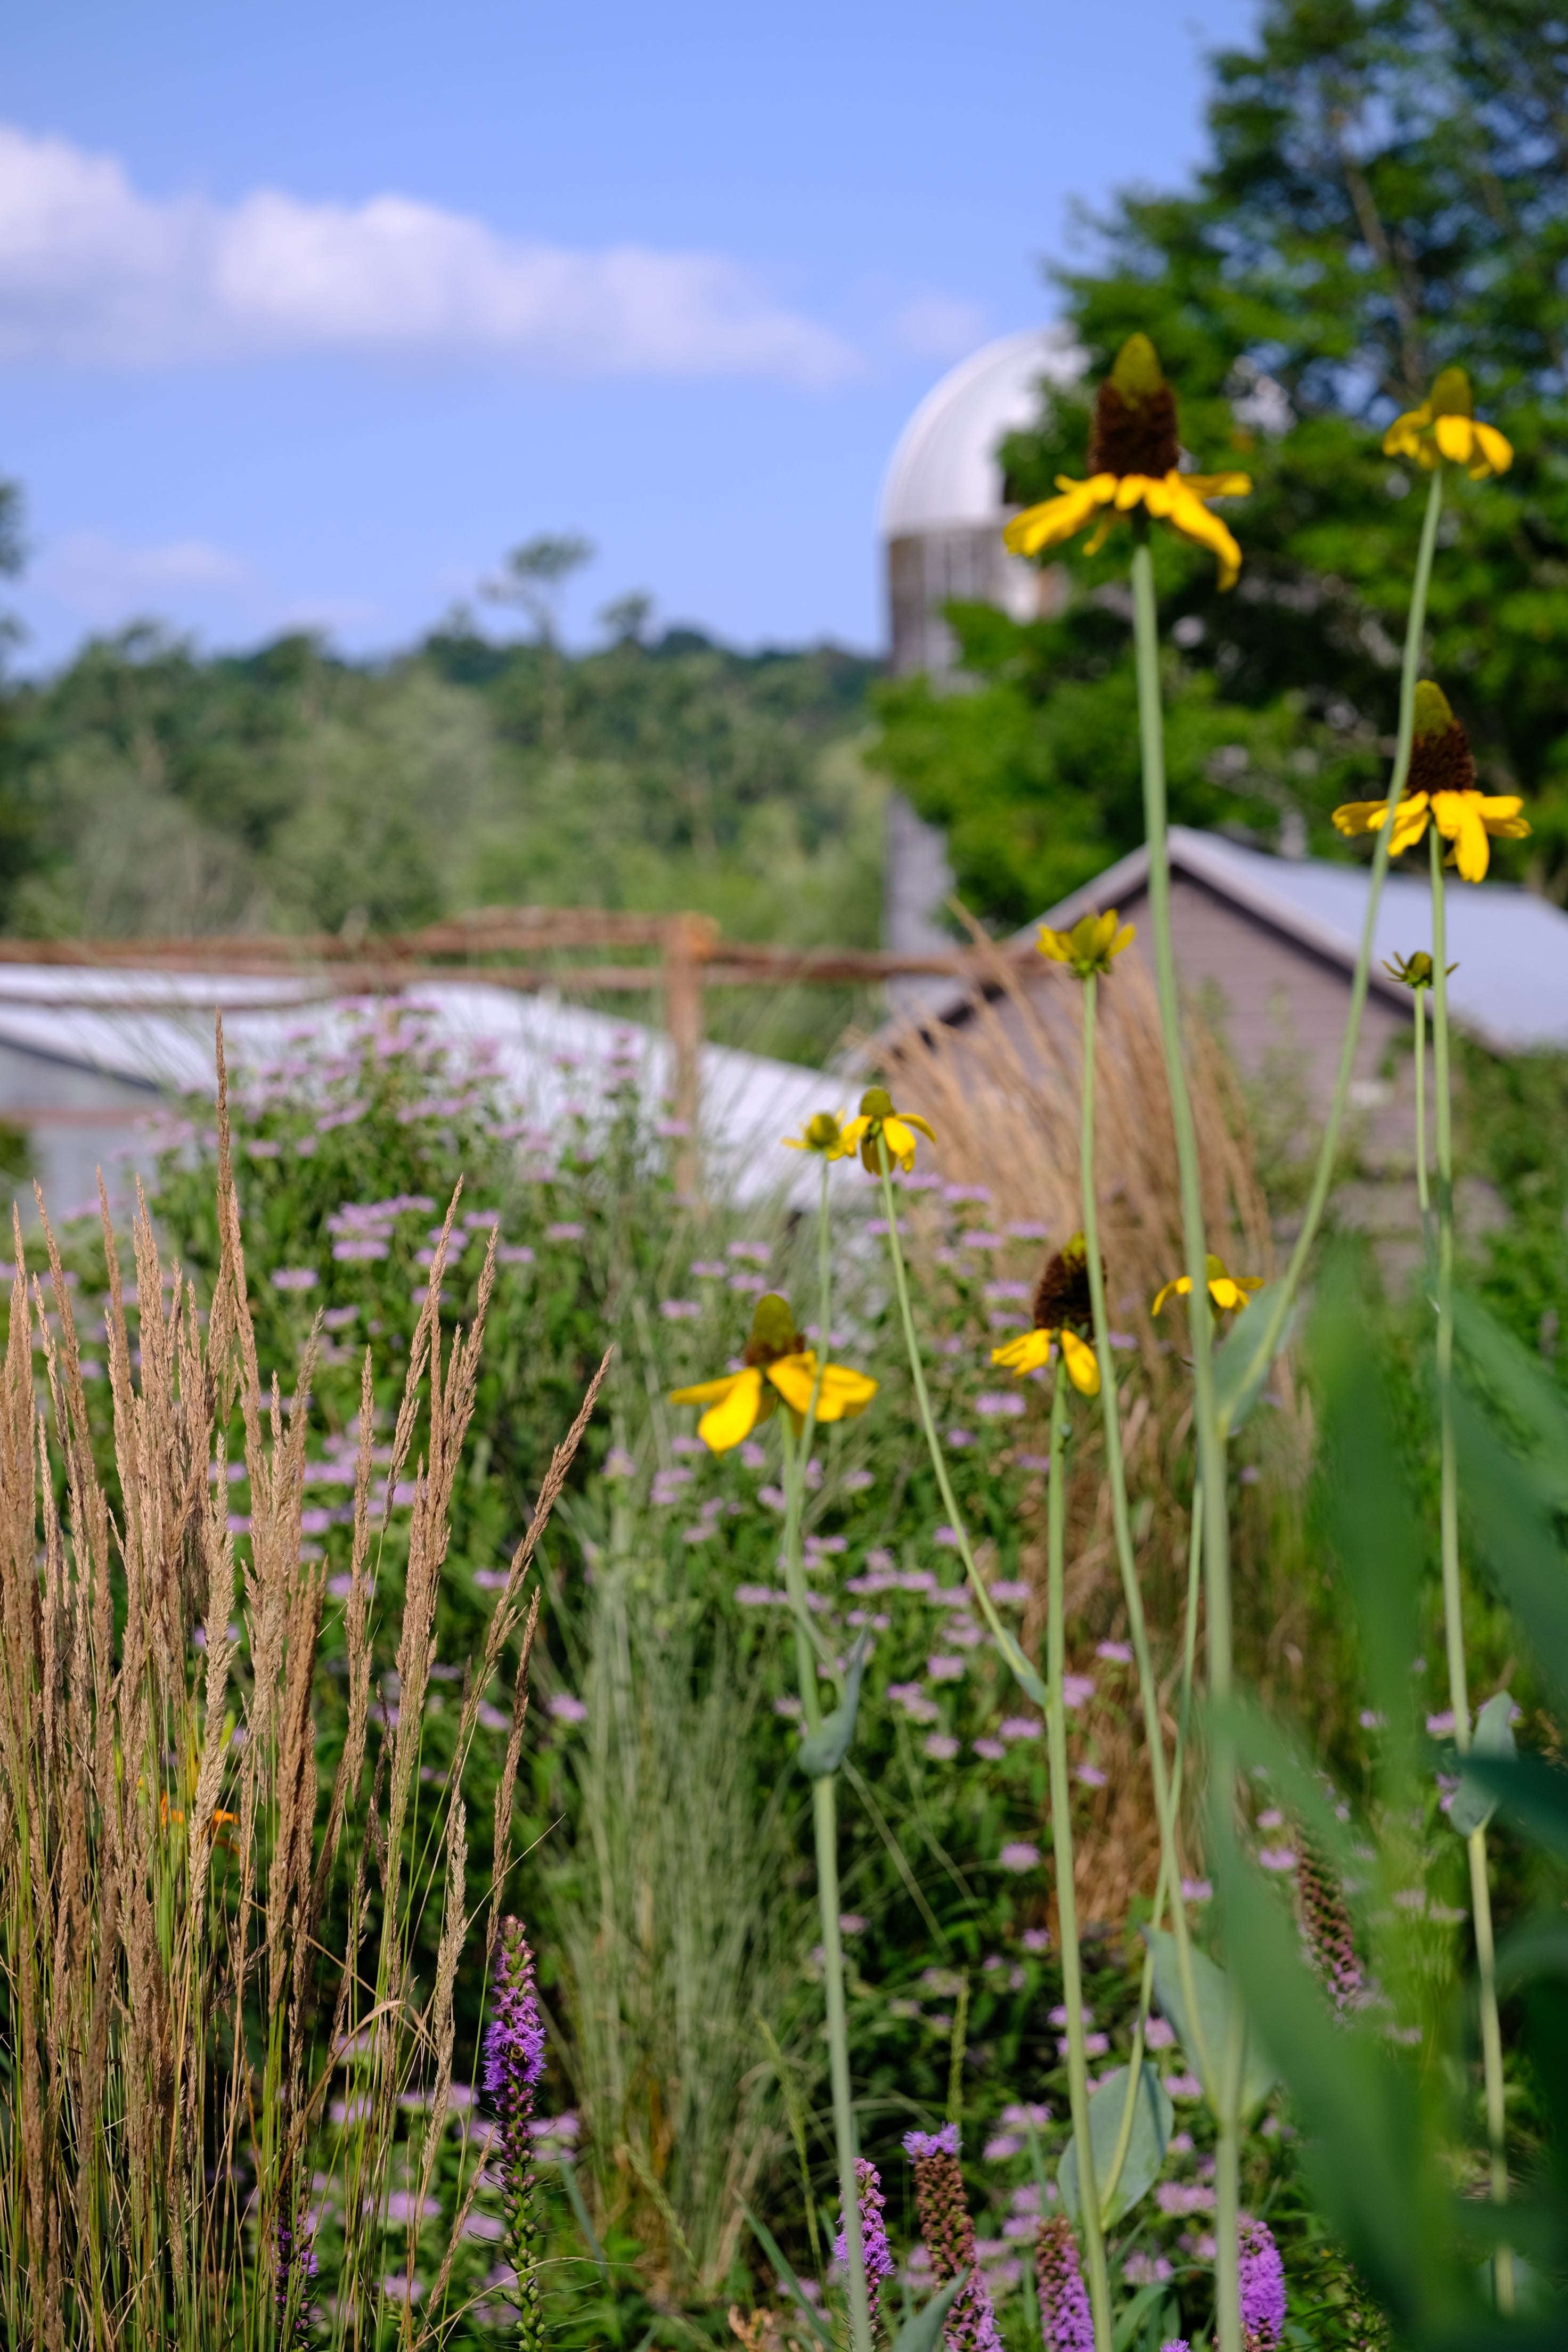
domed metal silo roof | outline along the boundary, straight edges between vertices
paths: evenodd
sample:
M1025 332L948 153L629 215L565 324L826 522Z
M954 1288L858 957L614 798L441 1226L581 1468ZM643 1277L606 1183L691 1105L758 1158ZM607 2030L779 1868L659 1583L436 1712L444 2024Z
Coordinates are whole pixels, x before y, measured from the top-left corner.
M920 404L897 444L882 486L879 532L887 541L931 531L994 525L1005 510L995 447L1006 433L1030 424L1038 413L1040 378L1070 383L1079 372L1080 357L1065 328L1050 327L1005 336L975 352L943 377Z

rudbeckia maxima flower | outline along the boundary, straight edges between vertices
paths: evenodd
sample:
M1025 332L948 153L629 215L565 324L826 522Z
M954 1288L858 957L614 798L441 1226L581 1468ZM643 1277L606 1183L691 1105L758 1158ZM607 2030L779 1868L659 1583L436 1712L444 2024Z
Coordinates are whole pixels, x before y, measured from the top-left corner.
M1088 480L1058 477L1058 497L1026 509L1005 528L1005 542L1012 553L1030 557L1075 536L1098 516L1099 525L1086 552L1096 553L1118 519L1140 509L1215 551L1219 562L1219 587L1227 590L1238 576L1242 551L1224 522L1208 509L1207 499L1249 494L1252 480L1243 472L1185 476L1178 470L1179 447L1175 403L1150 339L1136 333L1128 339L1098 394L1089 443Z
M839 1113L818 1112L805 1124L801 1136L782 1139L784 1147L809 1152L830 1161L847 1156L854 1147L846 1140Z
M1135 938L1135 926L1120 924L1116 909L1101 914L1092 912L1085 915L1068 931L1059 931L1042 926L1037 944L1038 951L1048 959L1068 964L1079 978L1085 979L1093 974L1110 972L1112 959L1123 951Z
M1394 814L1390 856L1398 856L1425 837L1429 822L1450 845L1447 860L1467 881L1479 882L1489 871L1490 838L1523 838L1531 832L1519 795L1485 795L1475 786L1476 766L1463 725L1456 719L1439 686L1422 680L1416 688L1414 739L1407 782L1413 787L1400 802ZM1378 832L1387 820L1386 802L1347 803L1333 812L1335 828L1347 836Z
M1222 1311L1245 1308L1248 1302L1248 1295L1262 1287L1262 1277L1231 1275L1216 1255L1210 1253L1205 1257L1206 1285L1212 1303ZM1189 1275L1182 1275L1164 1285L1153 1299L1152 1311L1157 1315L1173 1295L1191 1295L1192 1284Z
M846 1125L841 1137L847 1151L858 1149L862 1163L873 1176L881 1172L877 1146L879 1136L885 1141L889 1161L899 1164L906 1174L912 1171L917 1147L917 1130L934 1144L935 1133L924 1118L913 1113L897 1111L886 1088L873 1087L862 1095L858 1115Z
M1474 418L1472 391L1465 369L1456 366L1444 370L1436 380L1428 398L1416 409L1399 415L1388 429L1383 445L1385 455L1409 457L1430 472L1444 459L1465 466L1473 480L1505 472L1512 464L1513 447L1498 429Z
M1082 1333L1092 1328L1092 1305L1085 1236L1079 1231L1047 1263L1036 1292L1033 1328L992 1351L992 1362L1022 1377L1048 1363L1053 1340L1059 1343L1068 1378L1082 1394L1092 1397L1100 1392L1100 1383L1097 1357Z
M773 1416L781 1397L800 1432L816 1391L817 1421L829 1422L858 1416L877 1391L878 1381L846 1367L829 1363L822 1368L819 1386L817 1357L795 1328L793 1312L784 1297L769 1293L758 1300L742 1370L672 1392L671 1402L707 1405L697 1433L713 1453L726 1451L742 1442L760 1423Z

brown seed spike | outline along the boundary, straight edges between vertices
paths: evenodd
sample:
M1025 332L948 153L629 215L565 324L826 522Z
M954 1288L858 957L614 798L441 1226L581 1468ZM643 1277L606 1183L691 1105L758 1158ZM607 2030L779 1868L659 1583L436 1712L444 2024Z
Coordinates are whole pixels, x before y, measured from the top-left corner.
M1088 1269L1087 1252L1082 1234L1078 1233L1047 1264L1038 1281L1034 1305L1035 1328L1052 1330L1065 1325L1087 1335L1092 1330L1092 1302Z
M1110 473L1120 477L1141 475L1162 478L1178 467L1179 452L1176 404L1169 386L1162 383L1131 397L1109 378L1101 383L1097 395L1089 453L1089 475Z
M1407 792L1432 793L1475 789L1477 782L1476 766L1465 728L1456 719L1442 733L1417 735L1414 740L1407 779Z

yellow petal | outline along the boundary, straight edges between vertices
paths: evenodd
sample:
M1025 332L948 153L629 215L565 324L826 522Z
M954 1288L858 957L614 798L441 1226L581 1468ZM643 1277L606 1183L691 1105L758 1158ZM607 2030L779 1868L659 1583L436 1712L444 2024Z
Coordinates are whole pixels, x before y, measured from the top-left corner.
M1012 1370L1021 1377L1047 1363L1049 1356L1052 1333L1047 1329L1036 1328L1023 1334L992 1350L991 1360L994 1365Z
M912 1169L917 1148L917 1139L904 1120L893 1115L883 1119L881 1132L889 1158L907 1173Z
M1226 1275L1209 1281L1208 1287L1210 1296L1215 1306L1225 1312L1244 1306L1247 1303L1246 1297L1234 1278Z
M1164 1305L1173 1295L1187 1295L1191 1289L1191 1278L1184 1275L1166 1283L1156 1296L1152 1303L1152 1312L1156 1315L1161 1312Z
M1010 553L1029 556L1078 534L1099 507L1108 502L1110 492L1100 488L1101 483L1114 483L1114 477L1100 476L1086 483L1069 483L1059 497L1028 508L1006 525L1003 538Z
M1491 425L1477 422L1473 429L1477 446L1472 455L1472 478L1480 479L1484 471L1500 475L1510 467L1513 457L1512 446L1502 434Z
M846 1124L841 1132L841 1141L847 1151L853 1151L863 1139L871 1123L868 1116L858 1116Z
M1479 813L1489 832L1496 832L1498 821L1518 819L1522 806L1521 797L1518 795L1486 795L1479 800Z
M1129 512L1158 488L1157 482L1151 478L1135 474L1121 477L1117 479L1114 502L1119 511ZM1150 511L1160 511L1151 503Z
M1213 475L1182 475L1177 478L1186 488L1198 498L1205 499L1219 497L1250 496L1253 487L1251 477L1239 471L1228 471Z
M1391 456L1422 457L1421 435L1431 424L1431 410L1429 401L1414 411L1405 413L1396 417L1386 432L1383 446L1384 454Z
M1218 558L1218 587L1223 591L1232 586L1238 576L1242 559L1239 546L1224 522L1182 486L1180 477L1173 477L1169 515L1173 526L1190 538L1214 551Z
M1474 437L1473 421L1466 415L1443 415L1436 417L1434 425L1435 437L1441 454L1452 462L1467 463L1470 457Z
M1070 935L1042 926L1037 943L1037 951L1050 959L1062 963L1070 961L1072 951Z
M1135 926L1129 924L1121 926L1117 932L1109 950L1110 956L1113 958L1124 950L1135 939Z
M1348 837L1359 835L1380 828L1386 815L1386 803L1383 801L1363 801L1342 804L1333 811L1331 820L1336 829Z
M858 1417L867 1407L876 1394L879 1385L876 1380L847 1367L829 1363L825 1369L817 1410L819 1421L830 1421Z
M733 1377L727 1399L712 1405L699 1422L698 1434L715 1454L728 1450L744 1441L763 1413L763 1373L755 1368L749 1368Z
M791 1138L781 1139L782 1148L788 1148L805 1151L811 1148L802 1138Z
M934 1131L922 1116L906 1111L899 1115L901 1120L908 1125L916 1129L934 1144L937 1140Z
M709 1403L728 1396L736 1381L744 1375L736 1373L729 1373L717 1379L686 1387L672 1392L669 1401L676 1404Z
M1530 824L1521 814L1512 817L1483 818L1487 832L1494 838L1527 838L1532 830Z
M1424 837L1428 819L1427 795L1419 793L1402 802L1396 813L1390 845L1390 856L1396 856Z
M1088 1397L1100 1393L1100 1379L1098 1362L1094 1350L1077 1334L1064 1328L1058 1334L1068 1377L1080 1392Z
M1455 862L1462 878L1476 884L1485 877L1489 866L1489 839L1478 809L1468 808L1455 836Z

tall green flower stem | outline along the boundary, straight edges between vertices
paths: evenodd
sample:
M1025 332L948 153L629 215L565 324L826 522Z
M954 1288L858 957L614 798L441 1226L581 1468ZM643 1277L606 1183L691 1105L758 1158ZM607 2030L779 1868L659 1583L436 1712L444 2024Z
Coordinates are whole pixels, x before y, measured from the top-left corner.
M1064 1642L1062 1601L1065 1505L1062 1453L1067 1427L1061 1358L1058 1353L1051 1420L1051 1464L1047 1505L1049 1600L1047 1681L1043 1685L1001 1619L977 1569L936 1430L912 1309L886 1141L879 1135L877 1142L889 1253L915 1399L940 1495L957 1540L962 1563L997 1647L1026 1695L1044 1708L1047 1727L1064 1984L1069 2048L1069 2082L1073 2119L1079 2152L1081 2204L1097 2352L1111 2352L1109 2281L1088 2124L1087 2062L1083 2049L1082 1991L1071 1862L1070 1799L1066 1775L1065 1725L1061 1686Z
M900 1238L897 1208L885 1139L877 1139L889 1255L916 1403L942 1501L957 1542L960 1558L993 1640L1026 1695L1037 1705L1045 1705L1045 1686L1030 1666L1015 1636L1003 1622L977 1568L949 1474L932 1413L919 1338L914 1324L908 1276Z
M1168 1891L1188 2017L1195 2021L1200 2013L1192 1972L1190 1938L1174 1846L1176 1801L1167 1769L1158 1697L1131 1529L1115 1368L1111 1350L1099 1231L1095 1161L1098 975L1091 971L1082 975L1082 1065L1080 1125L1080 1190L1086 1255L1116 1551L1139 1679L1146 1744L1161 1842L1161 1867L1152 1928L1157 1931L1163 1901ZM1147 1994L1145 1990L1136 2030L1125 2111L1107 2200L1124 2163L1135 2111ZM1189 1588L1187 1636L1189 1655L1195 1615L1195 1594ZM1194 1565L1205 1521L1201 1507L1194 1507ZM1145 1962L1146 1986L1152 1985L1152 1958ZM1198 2053L1200 2063L1208 2074L1207 2053Z
M1434 1055L1437 1217L1436 1300L1436 1365L1441 1436L1440 1543L1448 1684L1456 1744L1462 1755L1471 1743L1458 1539L1458 1472L1452 1414L1454 1234L1451 1089L1446 965L1446 906L1442 838L1434 824L1428 830L1432 879ZM1478 1827L1467 1839L1479 1985L1479 2005L1492 2200L1500 2204L1508 2200L1503 2066L1496 1987L1495 1951L1485 1831ZM1510 2315L1515 2305L1512 2250L1500 2245L1495 2259L1496 2299L1500 2311Z
M1150 1938L1160 1931L1168 1894L1173 1895L1184 2001L1189 2021L1196 2018L1197 2009L1184 1908L1180 1894L1179 1860L1175 1848L1175 1825L1179 1819L1184 1766L1191 1708L1202 1563L1202 1500L1195 1496L1190 1545L1181 1699L1169 1788L1169 1832L1162 1838L1162 1858L1149 1924ZM1153 1951L1152 1939L1146 1947L1128 2075L1128 2088L1115 2148L1100 2194L1102 2221L1109 2213L1130 2150L1153 1981Z
M853 2352L872 2352L869 2304L860 2227L845 1991L837 1843L836 1773L829 1772L812 1780L813 1811L836 2149L847 2255L847 2285ZM819 1331L816 1353L818 1375L797 1442L787 1406L781 1412L786 1507L784 1565L794 1620L800 1696L808 1737L822 1727L819 1662L832 1663L810 1619L802 1539L805 1471L815 1434L821 1371L827 1360L831 1296L831 1255L828 1216L828 1166L823 1162L818 1214Z
M1322 1132L1317 1165L1300 1228L1283 1277L1261 1306L1254 1368L1267 1367L1276 1354L1326 1204L1350 1091L1370 976L1374 932L1391 848L1393 814L1405 791L1413 747L1415 701L1430 582L1444 492L1444 468L1440 464L1432 473L1413 583L1403 657L1396 749L1386 801L1388 816L1376 835L1368 898L1352 982L1351 1001L1329 1115Z
M1131 560L1135 647L1151 915L1153 931L1156 987L1176 1148L1192 1344L1198 1484L1203 1494L1203 1530L1210 1693L1222 1710L1231 1698L1232 1629L1225 1436L1216 1415L1213 1357L1213 1318L1207 1286L1206 1249L1197 1139L1183 1060L1181 1022L1171 930L1166 794L1157 623L1152 563L1145 523ZM1216 2313L1219 2352L1242 2352L1238 2267L1239 2172L1239 2052L1235 2063L1205 2071L1210 2084L1216 2084ZM1230 1737L1222 1731L1213 1743L1214 1818L1221 1840L1230 1832L1235 1766Z
M1111 2352L1112 2330L1108 2268L1089 2126L1080 1958L1076 1913L1070 1787L1068 1771L1063 1681L1065 1660L1064 1611L1066 1445L1068 1426L1065 1362L1058 1348L1051 1402L1047 1510L1047 1655L1046 1718L1051 1797L1052 1833L1068 2053L1069 2102L1078 2154L1080 2217L1089 2272L1088 2283L1097 2352Z
M1416 1144L1416 1173L1418 1205L1424 1237L1427 1236L1430 1211L1425 1083L1426 1050L1426 1044L1425 991L1419 987L1415 990L1415 1108Z

